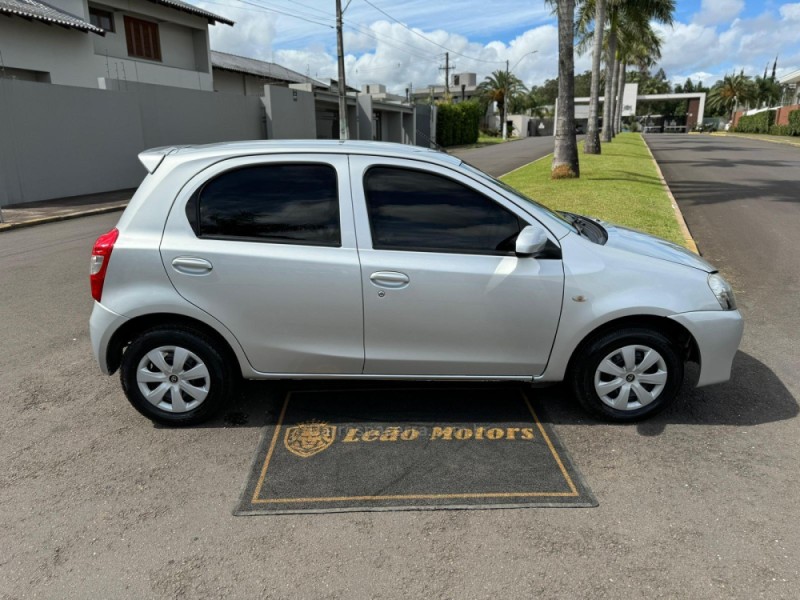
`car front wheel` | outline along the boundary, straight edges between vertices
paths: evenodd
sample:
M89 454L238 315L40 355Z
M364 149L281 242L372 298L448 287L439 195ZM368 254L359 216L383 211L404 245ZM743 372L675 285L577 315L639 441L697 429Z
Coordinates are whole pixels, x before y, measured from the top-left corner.
M603 419L622 422L639 420L651 416L667 407L675 398L682 384L684 373L684 363L674 342L659 332L646 329L631 328L605 334L593 340L580 351L573 361L571 382L574 394L580 403L588 412Z
M145 332L131 342L123 356L120 373L123 390L131 403L140 413L154 421L171 426L197 424L213 416L233 394L236 379L230 367L215 348L212 341L200 332L169 327L159 327Z

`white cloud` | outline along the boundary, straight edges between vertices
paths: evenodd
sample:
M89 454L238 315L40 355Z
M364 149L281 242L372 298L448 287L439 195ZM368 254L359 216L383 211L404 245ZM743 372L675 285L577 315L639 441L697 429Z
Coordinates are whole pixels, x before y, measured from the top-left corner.
M506 0L501 9L482 0L462 0L458 5L447 1L407 0L401 3L372 0L395 17L413 27L413 32L382 15L364 2L352 2L345 15L345 44L348 83L357 87L365 83L383 83L394 93L402 93L411 83L415 89L443 83L444 47L451 49L450 62L457 72L477 72L479 82L492 71L503 70L508 59L515 74L531 87L557 75L557 30L554 18L545 3L526 0ZM660 64L672 82L683 83L688 76L709 86L726 73L744 68L747 74L758 74L779 55L779 71L800 68L800 44L797 33L800 16L800 2L768 5L755 17L743 16L744 0L703 0L700 10L687 22L676 22L674 27L655 26L664 39ZM270 5L319 22L311 23L246 5L236 8L210 0L203 7L237 21L234 27L219 25L211 28L211 44L213 49L273 61L316 78L337 78L335 37L332 7L307 0L303 5L287 0L271 0ZM577 74L591 68L591 52L575 57Z
M694 22L700 25L713 25L723 23L729 23L739 15L744 8L745 4L744 0L702 0L700 11L694 16Z
M785 20L792 21L800 21L800 3L793 3L791 4L785 4L780 7L779 11L781 15Z

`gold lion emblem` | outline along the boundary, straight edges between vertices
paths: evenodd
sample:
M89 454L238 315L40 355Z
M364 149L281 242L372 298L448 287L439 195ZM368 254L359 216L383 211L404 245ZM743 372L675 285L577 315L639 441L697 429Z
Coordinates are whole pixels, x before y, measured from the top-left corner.
M303 458L307 458L317 454L330 447L335 438L336 432L336 427L320 422L311 422L307 423L303 423L287 428L284 439L285 446L289 452Z

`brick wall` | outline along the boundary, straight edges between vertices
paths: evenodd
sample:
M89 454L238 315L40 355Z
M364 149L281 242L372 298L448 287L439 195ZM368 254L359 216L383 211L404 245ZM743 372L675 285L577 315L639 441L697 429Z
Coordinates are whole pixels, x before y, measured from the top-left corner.
M789 114L795 110L800 110L800 105L794 105L782 107L777 111L775 123L779 125L788 125Z

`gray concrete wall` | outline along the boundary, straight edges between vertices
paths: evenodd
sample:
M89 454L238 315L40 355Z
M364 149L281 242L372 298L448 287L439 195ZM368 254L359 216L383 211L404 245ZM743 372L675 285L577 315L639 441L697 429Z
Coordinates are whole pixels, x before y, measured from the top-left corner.
M373 122L372 118L373 110L373 105L372 98L366 94L359 94L357 101L357 110L359 140L373 141Z
M146 148L159 146L263 138L264 131L262 106L257 98L132 83L122 84L123 90L103 90L0 79L0 163L0 206L108 191L138 186L145 173L136 155ZM104 82L108 87L119 87L119 82Z
M317 134L314 93L306 91L276 86L264 86L264 96L259 99L263 104L266 114L267 139L317 139Z
M102 36L15 17L0 18L0 53L6 67L49 73L52 84L97 88L98 78L103 77L209 91L213 89L208 41L208 23L206 19L145 1L104 0L102 5L115 10L115 32ZM158 22L163 62L130 59L128 55L123 19L124 13ZM89 21L88 8L85 0L51 0L52 4Z
M92 39L88 36L97 36L34 21L27 21L21 18L3 16L0 20L0 53L6 67L49 73L53 84L73 85L97 88L98 73L93 66L94 54Z

